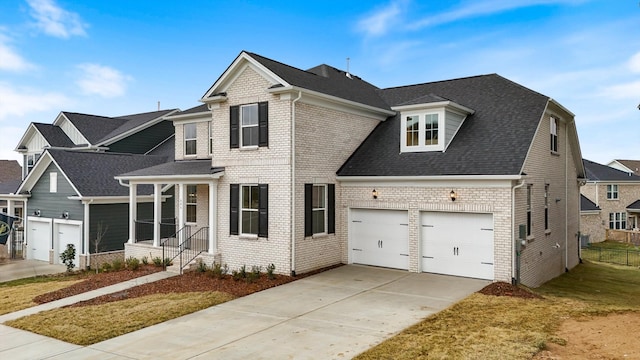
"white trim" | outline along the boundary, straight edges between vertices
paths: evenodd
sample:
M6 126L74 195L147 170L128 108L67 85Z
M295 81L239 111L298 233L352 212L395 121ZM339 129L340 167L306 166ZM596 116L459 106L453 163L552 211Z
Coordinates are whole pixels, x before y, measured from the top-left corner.
M77 145L82 144L93 145L75 125L68 119L64 113L65 112L60 112L58 116L54 121L52 125L60 127L67 136L73 143ZM80 135L81 141L77 142L77 143L73 141L72 136L65 131L64 132L64 128L60 125L61 123L66 122L65 121L69 123L72 128ZM85 115L91 115L89 114L82 114Z
M582 211L581 209L580 214L581 215L599 215L601 212L601 210L588 210ZM632 212L628 210L626 210L629 212Z
M420 111L441 108L445 109L448 108L455 112L461 112L461 115L467 116L475 113L475 110L471 109L459 104L452 101L442 101L440 102L436 102L415 104L409 105L400 106L396 106L390 107L394 110L399 112L406 111L412 112L415 111Z
M58 191L58 186L57 177L58 173L56 172L50 172L49 175L50 175L50 179L49 180L50 184L49 192L52 193L57 193Z
M66 199L73 200L77 200L83 203L102 204L110 204L129 203L130 198L127 194L122 196L98 196L94 197L88 196L70 196ZM148 203L154 201L153 195L137 195L137 203ZM167 199L173 197L170 195L163 195L162 198L164 202Z
M195 124L204 122L208 122L212 121L212 117L211 112L209 112L204 115L206 116L202 116L172 120L174 125L174 126L185 125L183 124L193 123ZM203 113L199 113L197 114L201 114Z
M218 179L224 175L224 171L220 171L212 174L207 174L197 175L193 174L179 175L160 175L138 176L119 176L113 177L117 180L129 180L130 183L149 184L160 183L164 184L171 183L183 183L187 184L191 183L198 184L211 179Z
M26 154L26 152L30 149L20 149L19 150L20 146L24 146L33 135L36 134L40 135L44 141L47 145L47 146L51 146L49 142L47 140L42 134L35 126L33 122L31 122L23 135L14 150L15 151L22 154ZM42 152L42 149L38 150Z
M82 196L73 183L69 179L65 173L59 165L55 161L51 155L46 151L45 151L32 169L27 176L23 181L17 191L18 194L26 190L31 190L40 179L46 170L48 166L52 163L57 167L58 171L62 174L64 178L78 196Z
M523 179L523 175L443 175L441 176L337 176L336 180L346 183L353 182L372 182L376 183L381 182L409 182L416 181L414 182L435 181L454 181L458 180L461 181L465 180L470 181L485 180L518 180Z
M400 153L419 152L444 151L445 147L444 143L446 138L445 112L444 108L426 110L405 112L400 113L401 118L400 135ZM426 126L426 118L431 115L436 115L438 127L437 130L437 144L425 144L425 136L427 131ZM407 117L418 117L418 128L417 132L418 136L418 144L410 146L406 144L407 134Z

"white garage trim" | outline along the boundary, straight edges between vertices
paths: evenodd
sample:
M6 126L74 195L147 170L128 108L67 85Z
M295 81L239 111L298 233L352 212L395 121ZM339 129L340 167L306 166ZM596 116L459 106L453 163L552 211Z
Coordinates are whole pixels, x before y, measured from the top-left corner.
M409 270L409 235L408 211L404 210L369 209L351 209L349 213L349 262L353 263Z
M54 250L54 264L63 264L60 258L60 254L66 249L66 244L74 244L76 251L74 262L75 266L79 267L79 258L83 251L83 232L82 221L75 220L53 219L53 226Z
M49 252L52 248L52 219L48 218L43 218L32 216L27 216L27 232L26 242L27 252L27 259L33 259L50 262Z
M422 272L427 272L491 280L495 279L494 270L494 231L493 214L489 213L443 212L420 212L420 264Z

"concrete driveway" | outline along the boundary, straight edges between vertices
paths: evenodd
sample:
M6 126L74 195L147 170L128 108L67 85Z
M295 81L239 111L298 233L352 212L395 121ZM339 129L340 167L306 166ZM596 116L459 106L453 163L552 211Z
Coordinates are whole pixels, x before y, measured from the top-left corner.
M209 359L214 358L237 359L348 359L392 336L403 329L452 304L487 285L488 281L429 274L419 274L403 271L353 265L348 265L235 300L87 347L81 347L13 329L0 326L0 334L4 340L14 336L21 338L31 337L31 345L41 344L46 346L23 345L30 359L40 358L55 359ZM0 356L22 354L17 347L6 352L0 351Z
M32 277L40 275L59 273L66 271L66 265L53 265L43 261L33 260L10 260L0 264L0 282L4 282L24 278Z

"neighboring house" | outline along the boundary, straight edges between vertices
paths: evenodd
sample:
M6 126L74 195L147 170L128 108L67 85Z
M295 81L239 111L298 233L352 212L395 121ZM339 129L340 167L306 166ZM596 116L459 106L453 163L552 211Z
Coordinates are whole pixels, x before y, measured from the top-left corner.
M107 117L66 112L61 112L52 124L31 123L15 149L24 156L23 180L15 190L1 194L0 198L12 203L23 202L25 211L26 258L59 263L59 254L68 243L76 245L77 260L75 264L83 268L91 264L89 254L100 252L122 251L128 234L128 192L113 178L117 174L166 162L173 161L174 134L172 123L164 118L179 110L171 109L117 117ZM152 199L143 197L153 191L141 188L139 203L141 213L152 212ZM172 188L163 188L163 200L171 199L169 208L173 209ZM103 233L96 252L95 240L99 233L98 224Z
M585 208L581 206L581 233L588 236L590 242L600 242L605 240L605 229L616 229L631 230L639 227L640 207L640 176L635 175L631 172L621 170L584 159L584 165L586 172L586 183L581 188L581 194L593 203L599 209L599 213L596 217L592 205ZM590 211L586 215L585 211Z
M601 218L601 209L592 201L585 196L581 194L580 210L581 222L580 220L581 245L585 246L592 242L603 241L605 237L605 222Z
M0 160L0 194L6 194L15 192L22 180L22 168L16 160ZM0 210L2 213L14 216L18 219L22 219L22 203L19 203L17 207L12 203L10 209L7 200L0 199Z
M176 133L175 162L126 173L116 177L129 186L132 205L136 203L136 188L153 183L156 195L155 220L165 217L158 203L162 186L175 183L178 228L194 228L207 235L207 245L200 257L209 264L214 260L233 267L275 264L277 273L303 273L334 264L353 263L511 282L519 276L525 285L536 286L574 267L579 262L579 185L584 173L573 114L550 98L494 74L384 89L378 88L349 73L324 65L304 71L249 52L241 52L200 100L205 104L172 116ZM130 204L130 233L125 255L139 257L160 254L161 226L155 226L153 245L136 237L136 212ZM523 250L516 253L520 226L525 234Z
M612 167L617 169L628 173L632 173L636 175L640 175L640 160L623 160L617 159L609 162L606 166Z

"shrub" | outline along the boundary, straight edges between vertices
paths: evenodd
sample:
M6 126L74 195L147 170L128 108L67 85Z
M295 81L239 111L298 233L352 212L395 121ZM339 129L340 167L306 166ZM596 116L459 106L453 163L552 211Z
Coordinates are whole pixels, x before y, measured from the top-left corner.
M171 259L167 258L166 257L163 261L164 266L166 266L167 267L172 265L172 263Z
M101 271L104 272L108 272L110 271L112 267L110 263L106 262L101 265Z
M146 266L147 265L149 264L148 258L147 256L143 256L142 259L142 264Z
M130 256L130 257L126 259L125 264L127 269L134 271L139 269L140 265L140 260L134 257Z
M247 277L247 272L246 265L242 265L239 270L239 274L242 279L246 279Z
M163 265L163 261L161 257L157 256L155 258L154 256L152 260L154 264L154 266L158 267L162 267Z
M124 268L124 264L122 260L118 259L117 259L112 262L112 269L115 271L119 271L123 269Z
M261 270L261 266L252 266L251 271L251 272L247 274L247 276L246 281L251 283L259 279L260 277Z
M214 263L211 270L212 274L215 278L221 279L222 278L228 273L228 265L226 264L222 265L218 263Z
M232 277L234 281L239 281L241 278L239 271L235 270L232 270Z
M275 265L272 263L266 267L267 273L267 275L268 279L273 280L275 279L275 273L274 275Z
M200 273L203 273L207 271L208 269L208 267L202 259L199 259L197 262L196 271Z
M75 247L73 244L67 244L66 249L60 254L62 262L66 265L67 269L67 272L71 272L75 266L74 261L76 252Z

